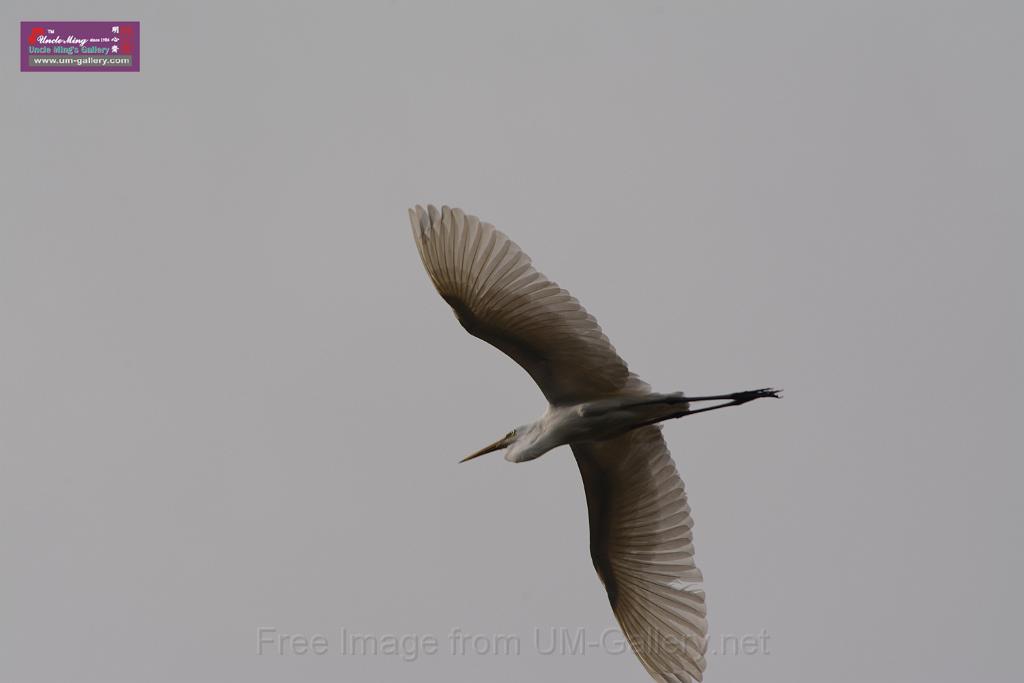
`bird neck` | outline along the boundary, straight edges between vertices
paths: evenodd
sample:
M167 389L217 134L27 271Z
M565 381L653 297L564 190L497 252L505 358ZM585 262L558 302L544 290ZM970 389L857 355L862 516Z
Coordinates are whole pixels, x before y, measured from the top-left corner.
M548 433L543 426L542 421L538 421L525 428L507 453L506 458L513 462L523 462L537 458L553 448L559 444L548 443Z

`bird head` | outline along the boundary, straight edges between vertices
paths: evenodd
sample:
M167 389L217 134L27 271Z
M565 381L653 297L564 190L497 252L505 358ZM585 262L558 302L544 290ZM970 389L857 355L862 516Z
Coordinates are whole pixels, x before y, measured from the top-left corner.
M465 462L478 457L487 453L507 448L516 441L520 433L520 429L514 429L504 436L491 444L462 459L460 462Z

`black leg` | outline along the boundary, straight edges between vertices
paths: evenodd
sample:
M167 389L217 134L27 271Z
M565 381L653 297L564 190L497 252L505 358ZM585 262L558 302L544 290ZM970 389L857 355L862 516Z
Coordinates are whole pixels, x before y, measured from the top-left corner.
M686 397L687 401L727 400L727 402L719 405L693 410L680 411L675 413L671 413L665 416L638 424L637 427L646 426L671 419L675 419L695 414L743 404L757 399L766 397L781 398L781 390L769 389L759 389L718 396L704 397Z
M717 400L723 400L733 402L732 405L738 405L760 398L767 397L780 398L780 390L765 388L766 389L751 390L722 395L694 397L686 396L684 398L690 403Z

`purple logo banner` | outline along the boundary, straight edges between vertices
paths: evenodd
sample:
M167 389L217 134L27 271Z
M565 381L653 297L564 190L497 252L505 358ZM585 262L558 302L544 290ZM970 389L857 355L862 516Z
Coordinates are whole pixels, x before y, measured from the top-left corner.
M138 72L140 68L140 21L86 21L70 22L22 21L21 26L21 72L68 72L98 71L119 72Z

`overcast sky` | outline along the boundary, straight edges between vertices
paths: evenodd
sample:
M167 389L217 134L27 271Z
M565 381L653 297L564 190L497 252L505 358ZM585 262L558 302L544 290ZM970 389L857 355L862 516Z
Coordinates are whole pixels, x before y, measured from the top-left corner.
M519 466L495 456L457 467L458 459L544 411L541 393L512 361L462 331L421 270L405 212L414 203L454 204L498 226L589 308L631 367L658 389L708 393L777 385L786 397L671 423L665 433L689 492L711 623L707 682L1009 681L1020 678L1021 530L1022 246L1022 8L1017 2L225 3L35 2L0 5L0 94L0 679L7 681L644 681L645 671L622 644L587 550L587 516L579 474L566 447ZM14 42L20 20L141 20L140 74L20 74ZM326 654L279 653L280 636L322 635ZM401 639L401 655L344 651L353 636L382 646ZM552 635L586 636L584 653L552 643ZM275 640L259 655L258 628Z

